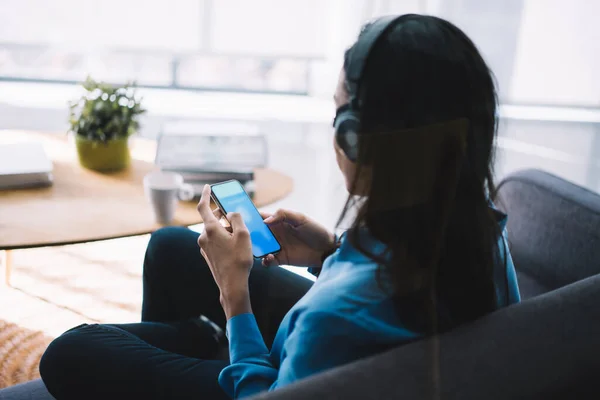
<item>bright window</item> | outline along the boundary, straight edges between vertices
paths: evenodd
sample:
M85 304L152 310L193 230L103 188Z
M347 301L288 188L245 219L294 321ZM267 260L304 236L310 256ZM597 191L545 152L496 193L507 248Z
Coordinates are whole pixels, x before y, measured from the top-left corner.
M144 86L308 94L329 97L340 65L343 51L355 38L363 21L379 15L414 12L438 15L454 22L472 37L492 67L498 79L501 99L504 103L523 104L599 106L600 99L600 45L599 2L587 0L422 0L59 0L0 0L0 79L77 82L88 76L116 83L133 80Z

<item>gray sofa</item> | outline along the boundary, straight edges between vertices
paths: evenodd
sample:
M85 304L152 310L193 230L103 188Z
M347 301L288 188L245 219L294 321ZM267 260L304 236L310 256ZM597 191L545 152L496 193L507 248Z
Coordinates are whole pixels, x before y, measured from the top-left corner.
M509 214L508 229L513 257L518 273L523 302L497 312L446 334L397 348L382 354L325 372L272 392L253 397L253 400L340 399L489 399L600 399L600 382L596 380L600 372L600 196L542 171L528 170L511 175L500 184L497 205ZM0 399L29 399L42 400L51 399L39 380L0 391Z

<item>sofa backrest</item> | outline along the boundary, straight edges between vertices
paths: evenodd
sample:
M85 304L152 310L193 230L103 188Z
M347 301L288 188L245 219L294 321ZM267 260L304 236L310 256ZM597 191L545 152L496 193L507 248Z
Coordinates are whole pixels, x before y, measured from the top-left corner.
M397 348L383 354L328 371L271 392L256 396L251 400L349 399L414 399L425 400L518 399L543 400L568 398L582 400L600 398L597 376L600 368L600 275L598 275L501 310L446 334Z
M472 399L549 399L558 398L600 399L596 376L600 368L600 274L600 215L600 196L557 177L537 170L528 170L511 175L500 183L496 205L509 214L508 225L509 243L518 274L522 297L531 299L499 311L441 336L403 346L385 353L325 372L270 393L257 396L254 400L305 399L433 399L437 400Z
M529 297L558 288L587 277L600 273L600 199L599 195L555 176L538 170L527 170L510 175L499 184L496 205L508 214L508 222L507 227L510 246L523 298Z

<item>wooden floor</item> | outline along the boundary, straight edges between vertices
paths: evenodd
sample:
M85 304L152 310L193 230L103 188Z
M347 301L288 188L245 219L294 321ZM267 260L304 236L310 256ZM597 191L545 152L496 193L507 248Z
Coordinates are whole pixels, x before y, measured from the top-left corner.
M78 245L14 251L11 287L0 287L0 318L27 328L42 331L54 337L68 329L81 323L110 322L130 322L139 321L142 293L142 266L144 251L149 239L149 235Z

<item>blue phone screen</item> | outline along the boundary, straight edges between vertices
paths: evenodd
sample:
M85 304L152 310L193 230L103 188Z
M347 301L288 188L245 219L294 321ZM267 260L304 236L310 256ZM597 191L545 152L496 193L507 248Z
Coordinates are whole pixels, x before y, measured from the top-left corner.
M251 237L252 247L254 257L260 257L277 252L281 249L279 244L270 230L263 220L259 213L239 182L235 181L230 181L224 183L211 186L211 189L214 195L218 200L222 208L225 213L235 212L240 213L249 231Z

